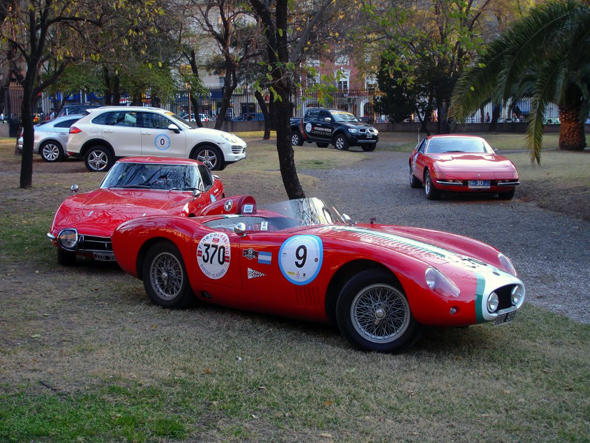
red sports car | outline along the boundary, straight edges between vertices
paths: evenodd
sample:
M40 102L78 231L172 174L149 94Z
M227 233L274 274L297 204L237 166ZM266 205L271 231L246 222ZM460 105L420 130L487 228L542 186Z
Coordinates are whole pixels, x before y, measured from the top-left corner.
M120 225L112 236L113 249L119 264L124 271L143 280L146 292L154 303L169 308L184 308L196 300L252 311L335 324L352 344L364 350L384 352L402 352L416 341L423 326L463 326L487 322L502 324L513 320L525 297L525 288L509 259L493 247L472 239L444 232L408 227L371 224L355 225L350 219L319 199L290 200L260 209L252 196L227 197L211 204L197 217L154 216L137 218Z
M410 177L410 187L418 188L424 185L426 198L432 200L438 199L442 192L472 192L497 194L502 199L512 199L515 194L515 187L520 184L517 169L511 161L495 152L483 138L475 136L463 135L436 135L425 138L414 149L409 159Z
M63 202L56 213L48 236L57 247L57 259L59 264L68 266L75 264L77 255L101 261L115 261L111 245L111 236L116 227L128 220L149 215L175 215L189 217L197 215L201 210L212 202L224 197L224 190L222 182L210 173L208 168L196 160L156 157L130 157L118 161L103 180L99 188L91 192L78 194L78 185L72 186L73 195Z

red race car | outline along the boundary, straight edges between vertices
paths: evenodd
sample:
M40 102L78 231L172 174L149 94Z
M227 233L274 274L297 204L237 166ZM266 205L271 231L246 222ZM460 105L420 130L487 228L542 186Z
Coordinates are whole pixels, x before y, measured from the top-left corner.
M212 202L224 197L224 190L222 182L210 173L208 168L196 160L156 157L130 157L118 161L103 180L99 188L91 192L78 194L78 185L72 185L73 195L65 200L56 212L50 231L47 235L57 248L57 259L59 264L68 266L75 265L77 255L101 261L115 261L110 238L116 227L128 220L149 215L162 214L190 217L195 215Z
M525 288L509 259L493 247L472 239L448 233L416 228L372 224L354 225L349 218L319 199L290 200L260 209L252 196L227 197L210 205L197 217L152 216L134 219L119 226L112 236L113 249L119 264L124 271L143 280L145 289L152 302L167 308L183 308L195 301L313 321L334 323L354 346L364 350L397 353L408 349L418 337L423 326L463 326L487 322L502 324L513 320L525 297Z
M410 187L419 188L424 185L426 198L432 200L440 198L441 192L470 192L498 194L499 198L508 200L514 197L515 189L520 183L517 169L511 161L495 152L483 138L475 136L463 135L435 135L423 139L414 149L409 159L410 175Z

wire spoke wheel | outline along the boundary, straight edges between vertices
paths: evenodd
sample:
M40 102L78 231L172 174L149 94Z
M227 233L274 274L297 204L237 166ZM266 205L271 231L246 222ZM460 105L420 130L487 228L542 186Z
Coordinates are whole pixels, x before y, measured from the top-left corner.
M354 328L365 339L374 343L388 343L403 335L410 323L410 309L406 298L396 289L391 286L382 284L375 284L361 290L353 300L350 310L350 314Z
M157 296L164 300L169 301L178 297L182 290L184 281L184 275L181 264L177 258L172 254L168 252L163 252L155 257L151 265L149 278L153 289Z

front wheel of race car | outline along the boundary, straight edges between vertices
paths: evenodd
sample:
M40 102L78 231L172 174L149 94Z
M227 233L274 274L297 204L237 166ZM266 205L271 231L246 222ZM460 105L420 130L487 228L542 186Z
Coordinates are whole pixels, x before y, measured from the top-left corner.
M151 247L148 252L143 263L142 275L145 289L149 297L154 303L166 308L185 308L195 301L195 297L189 284L188 277L183 259L177 247L173 244L169 242L160 242Z
M336 307L336 316L338 325L343 335L356 347L362 350L391 353L400 353L410 348L418 338L423 327L413 318L407 298L396 279L387 271L379 269L368 269L357 274L348 281L341 290Z

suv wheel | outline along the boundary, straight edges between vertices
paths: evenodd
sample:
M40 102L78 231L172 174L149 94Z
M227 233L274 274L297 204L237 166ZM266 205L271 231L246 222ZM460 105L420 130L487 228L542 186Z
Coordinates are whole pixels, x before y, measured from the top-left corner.
M297 131L293 131L291 140L292 146L302 146L303 144L303 140L299 132Z
M224 169L224 163L223 156L217 147L210 145L206 145L200 147L196 149L192 156L192 158L199 161L205 165L208 169L213 170L220 170Z
M114 162L114 158L112 152L107 148L103 146L94 146L89 149L86 154L84 158L85 164L87 169L92 172L105 172L109 170L113 166Z
M348 150L349 147L349 143L346 137L342 134L338 134L334 139L333 143L336 149L339 150Z

